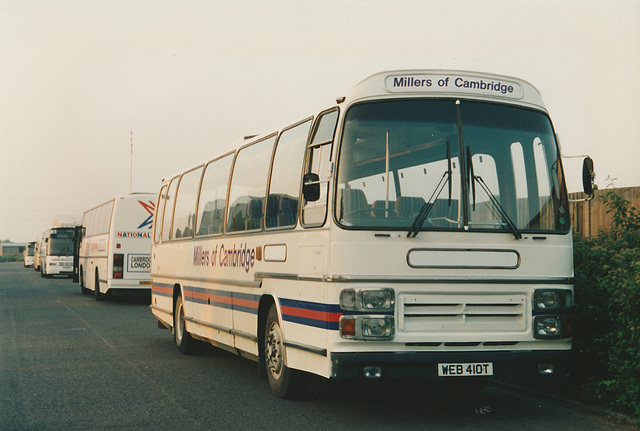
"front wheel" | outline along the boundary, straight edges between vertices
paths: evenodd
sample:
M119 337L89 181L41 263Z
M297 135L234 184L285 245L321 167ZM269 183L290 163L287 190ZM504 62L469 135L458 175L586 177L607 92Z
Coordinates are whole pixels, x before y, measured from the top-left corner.
M276 306L272 305L268 313L265 328L264 355L266 371L270 385L273 394L280 398L291 398L299 395L301 389L299 385L301 378L295 371L287 367L284 342L284 338L278 318Z
M182 354L188 355L194 353L196 341L191 336L186 329L185 322L184 304L181 296L177 296L174 306L174 326L173 328L174 340L179 351Z

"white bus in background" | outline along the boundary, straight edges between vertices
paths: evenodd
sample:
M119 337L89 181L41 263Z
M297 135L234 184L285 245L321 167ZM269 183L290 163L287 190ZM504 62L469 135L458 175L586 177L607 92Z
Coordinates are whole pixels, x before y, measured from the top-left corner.
M56 215L53 220L52 227L56 228L61 227L74 228L73 241L73 251L74 249L73 258L72 275L71 277L73 283L78 282L78 272L77 267L79 246L79 242L82 228L81 224L82 220L82 216L66 215Z
M25 247L25 248L23 252L23 259L24 267L32 267L34 263L34 258L35 246L36 242L28 242Z
M134 193L124 196L116 197L85 212L82 220L83 230L79 254L79 282L83 293L93 292L97 300L103 299L105 295L121 295L149 294L151 288L150 269L150 254L152 226L156 194Z
M40 272L42 277L51 277L55 275L62 275L70 277L73 275L73 263L75 251L75 242L74 240L76 231L75 227L54 227L44 231L39 250L40 254Z
M36 271L40 271L40 260L41 254L40 250L42 242L41 238L39 240L35 242L34 251L33 269Z
M333 107L284 128L247 140L238 148L163 181L159 192L152 249L152 312L162 326L172 329L178 350L187 354L199 339L257 361L277 397L291 397L300 386L300 371L330 378L433 378L480 387L491 377L510 374L553 374L563 363L572 348L570 317L573 309L572 237L563 169L553 127L537 89L521 79L470 72L431 70L413 70L378 73L363 81ZM592 194L592 162L585 160L585 193Z

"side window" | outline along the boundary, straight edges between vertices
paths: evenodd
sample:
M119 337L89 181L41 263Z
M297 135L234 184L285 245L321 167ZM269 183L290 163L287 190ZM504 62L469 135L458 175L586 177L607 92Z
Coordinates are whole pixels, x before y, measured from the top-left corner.
M160 240L162 230L164 209L166 200L167 187L166 185L162 187L158 196L158 201L156 205L157 210L155 214L155 219L153 224L154 228L154 242L158 243Z
M97 235L101 233L101 227L102 215L104 207L105 206L100 206L95 209L94 212L92 220L93 229L92 230L93 235Z
M92 223L93 218L94 210L92 210L85 213L83 219L82 223L85 228L85 236L89 236L93 235L93 221Z
M97 210L98 216L98 217L96 221L96 234L102 234L104 231L105 220L107 217L106 211L106 207L107 206L103 205Z
M168 241L170 237L173 215L173 211L176 192L177 187L179 178L174 178L171 182L167 193L165 197L164 211L161 237L163 242Z
M326 213L328 190L328 186L331 166L330 162L333 140L339 111L335 110L320 116L315 125L312 139L309 145L308 157L306 173L313 173L319 175L320 189L320 196L318 200L314 201L303 201L302 221L305 226L320 226L324 224L326 217Z
M274 136L239 150L234 166L229 195L229 209L227 217L227 232L262 229L263 223L263 203L266 193L266 186L269 166L273 147L276 138Z
M185 238L189 238L193 236L194 232L196 205L197 196L202 172L202 168L199 168L183 174L178 187L175 205L173 225L173 239Z
M223 232L224 218L229 175L233 158L233 154L217 160L210 163L206 166L202 183L198 206L197 225L197 229L196 236L219 234Z
M100 234L108 233L112 215L114 203L113 200L103 206L102 211L100 229Z
M292 227L296 225L298 208L298 197L300 190L301 175L303 158L311 124L311 119L281 133L276 148L272 171L266 214L266 224L267 228L284 227Z

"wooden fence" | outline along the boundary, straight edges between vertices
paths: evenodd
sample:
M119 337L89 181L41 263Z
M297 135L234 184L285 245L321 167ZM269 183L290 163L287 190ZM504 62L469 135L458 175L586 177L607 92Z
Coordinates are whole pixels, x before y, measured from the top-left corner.
M574 202L570 204L570 209L571 221L574 232L586 236L595 236L601 231L609 231L613 220L612 213L606 214L608 208L604 202L607 193L614 189L605 189L603 190L596 190L594 198L590 201L580 202ZM614 191L622 193L625 199L629 200L634 208L640 208L640 187L617 188ZM579 199L584 198L584 193L570 193L570 199Z

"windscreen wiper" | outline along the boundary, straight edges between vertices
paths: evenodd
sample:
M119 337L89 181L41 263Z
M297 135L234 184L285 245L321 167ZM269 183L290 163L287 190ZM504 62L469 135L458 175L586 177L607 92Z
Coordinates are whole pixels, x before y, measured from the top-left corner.
M448 170L444 172L444 173L429 199L424 203L414 221L407 234L407 237L412 238L416 237L423 224L434 205L435 201L439 196L447 183L449 183L449 207L451 203L452 188L451 184L452 168L449 144L447 141L447 150Z
M471 183L473 204L473 210L475 210L476 200L476 191L475 184L478 183L488 196L490 201L496 209L502 220L512 233L516 239L521 239L522 235L513 221L509 216L506 210L500 203L496 197L480 176L476 176L474 172L473 164L469 149L467 146L467 167L469 174L469 179Z

